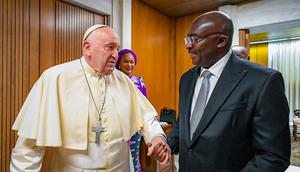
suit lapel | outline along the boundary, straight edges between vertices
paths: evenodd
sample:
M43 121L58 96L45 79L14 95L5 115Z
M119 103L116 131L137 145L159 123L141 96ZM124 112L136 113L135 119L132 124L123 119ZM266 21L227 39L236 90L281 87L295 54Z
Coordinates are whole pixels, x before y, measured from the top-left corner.
M212 93L204 111L201 119L192 139L191 145L195 142L195 141L207 127L218 111L227 98L232 92L246 73L248 71L242 71L241 64L240 60L235 57L232 54L222 73Z
M186 99L182 102L187 102L186 107L185 105L183 111L184 117L184 125L189 127L184 127L184 135L189 137L185 137L185 140L189 145L190 141L190 112L192 100L193 95L195 87L196 82L199 75L199 72L200 68L198 67L194 67L196 68L191 69L191 74L190 78L188 78L187 84L185 88L184 93L188 95L183 98Z

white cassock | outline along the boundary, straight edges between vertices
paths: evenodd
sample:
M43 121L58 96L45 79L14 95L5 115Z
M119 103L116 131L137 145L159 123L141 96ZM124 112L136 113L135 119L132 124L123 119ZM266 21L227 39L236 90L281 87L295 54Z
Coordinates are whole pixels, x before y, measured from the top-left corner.
M79 59L63 64L52 67L46 70L35 84L26 99L12 128L18 131L19 138L12 152L10 168L11 171L40 171L45 151L45 147L52 147L52 155L49 161L47 169L51 171L64 171L68 172L85 171L130 171L130 158L129 148L127 142L134 133L141 130L146 142L150 142L154 136L164 136L164 133L159 124L156 118L157 114L154 108L150 103L140 92L126 75L116 69L112 74L103 77L98 75L86 62L83 56L81 61L93 94L98 111L101 111L101 126L108 130L100 134L100 144L95 144L95 132L91 129L95 127L99 117L90 93ZM103 101L105 103L102 110Z

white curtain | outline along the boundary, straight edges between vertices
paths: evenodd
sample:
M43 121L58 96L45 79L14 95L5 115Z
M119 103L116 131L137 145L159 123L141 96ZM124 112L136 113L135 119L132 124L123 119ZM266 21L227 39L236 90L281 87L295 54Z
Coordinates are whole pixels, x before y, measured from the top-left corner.
M268 66L281 72L283 75L284 80L285 84L286 94L288 101L290 109L290 120L292 120L294 116L293 110L296 109L300 109L300 40L288 40L290 41L275 42L269 43L268 48Z

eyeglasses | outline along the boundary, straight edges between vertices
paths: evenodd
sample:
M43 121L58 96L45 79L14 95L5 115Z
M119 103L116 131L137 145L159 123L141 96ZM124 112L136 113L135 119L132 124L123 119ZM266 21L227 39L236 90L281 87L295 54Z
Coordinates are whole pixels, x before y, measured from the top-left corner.
M186 45L190 45L188 44L192 45L203 40L209 36L211 35L220 34L225 34L222 32L215 32L208 34L203 37L200 37L200 36L196 34L189 36L188 36L184 38L185 44Z

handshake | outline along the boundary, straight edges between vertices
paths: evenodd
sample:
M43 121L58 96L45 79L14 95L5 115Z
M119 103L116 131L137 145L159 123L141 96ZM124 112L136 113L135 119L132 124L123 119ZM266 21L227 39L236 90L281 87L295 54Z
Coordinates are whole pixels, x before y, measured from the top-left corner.
M147 143L148 151L147 156L150 156L155 159L159 161L161 165L168 165L170 162L172 158L171 151L168 145L163 137L159 136L155 136L151 141L151 143Z

